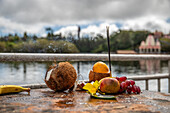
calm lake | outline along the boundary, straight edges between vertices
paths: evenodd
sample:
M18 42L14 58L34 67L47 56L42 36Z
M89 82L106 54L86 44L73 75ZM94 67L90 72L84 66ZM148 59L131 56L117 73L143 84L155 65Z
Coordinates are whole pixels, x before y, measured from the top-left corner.
M49 66L53 64L53 62L0 62L0 85L4 85L11 84L16 85L31 84L35 84L44 83L43 79L44 79L46 71L47 70ZM113 61L112 64L112 75L115 76L133 76L144 75L153 74L164 73L168 73L168 61L152 60L143 60L139 61ZM92 68L95 62L79 62L79 69L78 66L78 62L70 62L75 68L78 72L77 68L78 69L81 76L77 79L82 80L88 80L88 76L89 72ZM161 92L163 92L168 93L168 79L161 79ZM149 90L156 91L157 91L158 87L157 84L157 80L149 80ZM140 86L143 91L145 88L145 81L136 81L136 84ZM107 64L108 66L108 62L104 62Z

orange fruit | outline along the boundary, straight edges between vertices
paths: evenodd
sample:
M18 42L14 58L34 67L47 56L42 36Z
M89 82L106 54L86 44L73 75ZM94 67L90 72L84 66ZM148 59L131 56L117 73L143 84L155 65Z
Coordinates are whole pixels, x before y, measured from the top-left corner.
M101 62L96 62L93 67L93 72L100 73L108 73L109 72L109 68L108 67L105 63L100 61Z

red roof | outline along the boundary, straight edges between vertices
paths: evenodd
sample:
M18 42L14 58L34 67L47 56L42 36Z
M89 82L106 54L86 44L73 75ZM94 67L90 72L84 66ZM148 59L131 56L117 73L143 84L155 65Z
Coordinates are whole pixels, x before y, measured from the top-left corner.
M137 53L133 50L117 50L117 54L135 54Z

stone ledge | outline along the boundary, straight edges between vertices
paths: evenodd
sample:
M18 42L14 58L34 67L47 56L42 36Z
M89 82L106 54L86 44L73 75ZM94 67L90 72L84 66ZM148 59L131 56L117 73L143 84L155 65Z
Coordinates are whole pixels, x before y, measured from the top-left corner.
M113 113L124 112L122 113L141 112L169 112L170 110L170 94L166 94L157 92L145 91L139 95L131 94L132 95L125 94L117 95L117 100L107 100L95 99L91 98L89 94L85 91L65 92L54 92L48 88L40 89L32 89L30 94L29 96L26 92L16 93L18 94L2 95L0 97L0 112L51 112L72 113L82 113L80 112L89 113L104 113L106 112Z

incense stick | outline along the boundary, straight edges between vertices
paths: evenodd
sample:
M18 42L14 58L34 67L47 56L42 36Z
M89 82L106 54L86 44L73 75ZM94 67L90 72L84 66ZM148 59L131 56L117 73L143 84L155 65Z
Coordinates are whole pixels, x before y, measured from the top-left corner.
M106 26L107 31L107 35L108 47L108 52L109 60L109 64L110 74L111 72L111 65L110 52L110 46L109 33L109 26Z

